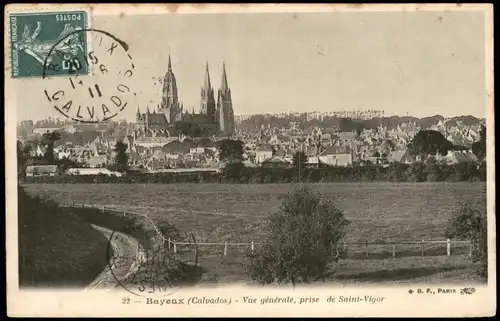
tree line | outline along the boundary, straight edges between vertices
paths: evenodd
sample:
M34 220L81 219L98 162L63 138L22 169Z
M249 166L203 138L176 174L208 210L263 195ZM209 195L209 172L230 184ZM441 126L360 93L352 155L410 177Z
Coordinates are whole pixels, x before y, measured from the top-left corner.
M317 183L371 181L404 182L432 182L447 181L456 182L460 181L475 182L486 182L486 164L478 164L474 162L460 163L453 165L434 163L425 164L420 162L409 164L391 164L387 166L374 165L358 167L338 167L316 168L279 168L245 167L241 164L228 166L219 172L160 173L128 173L120 177L102 174L96 175L72 175L29 177L23 177L21 181L27 183L127 183L134 184L157 183L221 183L244 184L291 183Z

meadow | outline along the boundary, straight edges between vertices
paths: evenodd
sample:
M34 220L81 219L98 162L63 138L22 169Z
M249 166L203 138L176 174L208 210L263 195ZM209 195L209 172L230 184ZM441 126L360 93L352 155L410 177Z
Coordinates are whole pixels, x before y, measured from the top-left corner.
M266 220L269 214L279 210L282 198L300 184L267 184L263 185L215 184L24 184L28 193L51 199L62 204L83 203L98 206L112 206L147 214L153 221L160 222L166 220L189 234L194 234L198 242L259 242L266 234ZM397 242L431 240L443 240L447 223L459 201L470 200L481 210L486 210L486 184L475 182L398 183L365 182L361 183L331 183L301 184L321 193L324 197L333 200L351 223L348 230L346 242ZM391 251L382 245L370 250L370 257L354 257L341 263L334 279L340 282L399 281L404 282L431 281L448 282L472 280L474 276L471 270L473 264L463 255L444 256L447 250L441 244L439 248L427 249L426 257L399 257L395 259L380 259L373 256L378 251ZM199 263L206 269L203 279L208 282L241 281L245 279L243 273L243 248L228 248L228 256L223 256L223 247L199 247ZM418 253L421 247L408 245L403 250ZM364 245L350 247L349 252L364 251ZM193 255L192 250L179 248L188 257ZM467 249L462 249L461 254L468 253Z

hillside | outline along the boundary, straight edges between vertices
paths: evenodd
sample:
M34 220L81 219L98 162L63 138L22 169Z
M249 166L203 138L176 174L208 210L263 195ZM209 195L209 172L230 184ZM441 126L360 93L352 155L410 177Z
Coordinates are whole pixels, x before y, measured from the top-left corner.
M45 201L29 196L20 186L18 190L19 266L19 287L82 287L88 285L105 267L108 261L108 252L107 239L89 224L78 221L67 209L58 207L56 203L49 201Z
M366 120L360 120L348 118L341 118L333 116L326 116L321 119L308 119L305 113L301 115L288 115L279 117L272 115L254 115L238 124L238 127L243 130L248 130L267 126L274 127L289 127L290 122L299 122L302 129L318 126L324 128L337 128L341 131L351 131L376 128L379 126L384 126L388 129L393 129L404 123L410 122L414 122L418 124L423 128L428 128L445 119L442 115L436 115L429 117L420 118L408 116L401 116L379 117ZM459 120L465 125L472 126L480 124L482 120L470 115L466 116L457 116L446 121L446 126L455 126Z

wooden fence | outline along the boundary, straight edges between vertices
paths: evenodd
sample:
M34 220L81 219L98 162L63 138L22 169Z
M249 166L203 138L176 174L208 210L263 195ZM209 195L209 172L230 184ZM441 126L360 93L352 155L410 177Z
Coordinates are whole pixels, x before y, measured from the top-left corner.
M447 240L412 241L400 242L342 242L340 247L348 251L350 245L364 245L364 256L368 258L370 255L370 246L374 247L387 246L392 246L392 250L391 253L393 258L396 258L397 246L418 245L420 248L421 256L425 257L425 246L431 244L441 244L446 245L446 255L451 256L453 244L460 245L468 245L469 249L468 254L469 258L472 254L472 245L470 241L459 241L447 239ZM201 242L193 243L195 242L178 242L169 238L166 240L169 249L173 249L173 253L177 253L179 245L190 246L217 246L224 247L223 255L226 256L228 252L228 247L233 246L237 247L241 246L250 248L253 253L256 245L261 245L261 243L251 242L209 242L205 243Z
M223 254L225 257L228 253L228 247L245 247L250 248L252 252L255 251L255 247L263 243L253 241L249 242L196 242L181 242L164 237L162 233L154 222L145 214L125 210L112 206L102 206L83 204L79 204L73 203L72 207L93 208L105 211L110 211L120 213L124 216L131 215L137 215L146 219L154 229L163 249L167 244L167 248L177 254L179 246L193 246L197 248L199 246L212 246L223 247ZM370 257L370 248L385 246L391 246L391 250L392 258L396 258L398 252L396 247L409 246L411 245L420 247L420 256L424 258L426 251L426 245L436 245L441 244L446 246L446 256L452 256L452 245L468 245L468 256L472 257L472 244L470 241L448 240L432 240L410 241L388 242L343 242L339 245L341 249L348 251L349 247L360 246L364 247L364 252L357 251L353 253L362 254L367 258ZM62 205L65 206L70 206L72 205Z

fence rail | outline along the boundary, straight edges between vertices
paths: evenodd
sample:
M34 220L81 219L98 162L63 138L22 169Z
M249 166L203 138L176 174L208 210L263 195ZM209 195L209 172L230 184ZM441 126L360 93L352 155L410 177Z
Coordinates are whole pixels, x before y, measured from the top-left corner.
M84 204L64 204L60 206L73 207L92 208L107 211L117 212L126 216L127 214L140 216L146 219L153 227L157 236L162 242L162 246L166 245L175 253L179 252L177 246L224 246L224 255L225 257L229 246L240 247L238 246L250 247L253 253L256 245L262 245L262 243L253 241L249 242L196 242L179 242L165 237L154 222L146 214L125 210L116 206L104 206ZM447 256L451 256L451 248L453 244L469 244L469 251L468 256L472 257L472 244L470 241L454 240L447 239L445 240L432 240L410 241L372 242L343 242L339 245L344 249L347 250L350 245L364 245L365 249L365 256L368 257L370 253L368 249L370 245L375 246L392 245L392 257L395 258L397 253L396 248L397 245L420 245L421 257L425 257L425 245L434 244L446 244L446 252Z

